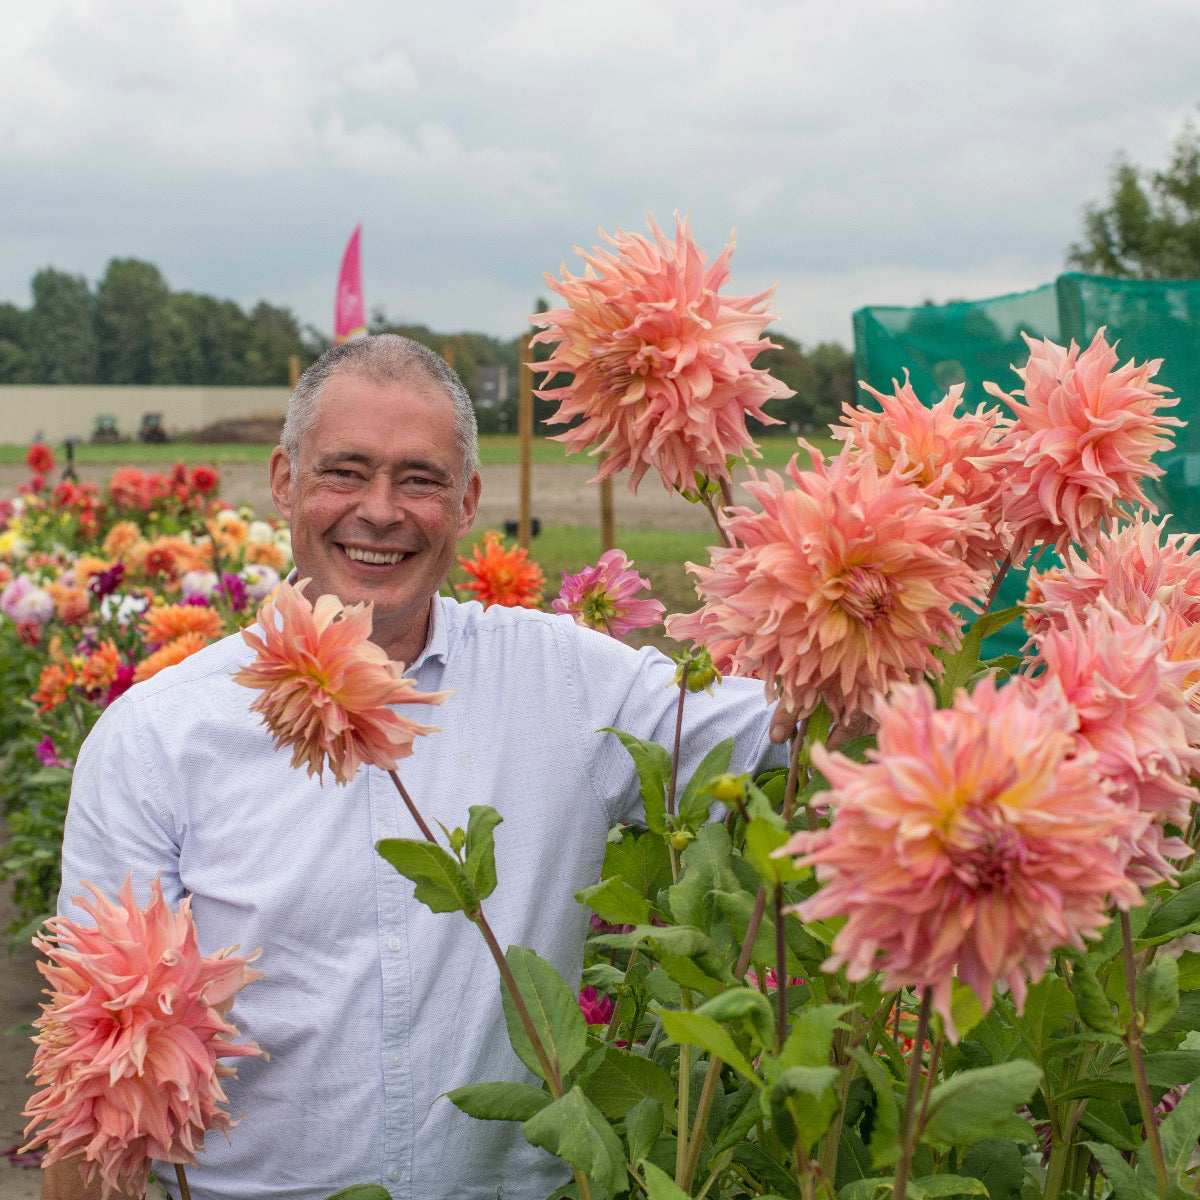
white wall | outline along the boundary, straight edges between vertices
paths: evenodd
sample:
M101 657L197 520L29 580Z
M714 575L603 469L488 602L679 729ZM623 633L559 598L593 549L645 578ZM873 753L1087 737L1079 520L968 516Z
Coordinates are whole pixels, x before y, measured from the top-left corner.
M144 412L161 412L166 429L173 434L196 430L219 420L256 416L280 416L285 411L290 393L287 387L199 387L0 385L0 443L29 444L39 432L47 442L60 443L71 437L85 442L91 435L98 414L115 415L120 433L135 438Z

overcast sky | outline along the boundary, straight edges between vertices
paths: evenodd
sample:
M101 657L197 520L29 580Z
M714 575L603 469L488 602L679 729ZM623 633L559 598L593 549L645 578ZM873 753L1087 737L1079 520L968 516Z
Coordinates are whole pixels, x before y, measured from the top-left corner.
M851 341L855 307L992 296L1048 283L1062 268L1086 203L1103 198L1118 155L1157 168L1200 97L1200 4L1195 0L598 0L441 0L41 0L6 5L0 56L0 298L28 307L32 274L48 265L96 282L113 256L154 262L173 290L193 290L250 305L264 298L329 334L337 263L355 223L362 222L365 299L393 319L514 337L545 286L542 272L582 268L572 247L596 245L600 229L644 230L648 212L669 229L673 212L686 213L711 258L737 228L731 291L752 293L775 283L776 327L802 341Z

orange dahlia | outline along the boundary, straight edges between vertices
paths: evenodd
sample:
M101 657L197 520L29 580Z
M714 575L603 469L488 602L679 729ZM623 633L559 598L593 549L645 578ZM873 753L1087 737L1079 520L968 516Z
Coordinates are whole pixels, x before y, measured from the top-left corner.
M1123 516L1133 504L1157 512L1141 487L1141 479L1161 477L1163 470L1151 462L1154 454L1173 445L1167 431L1184 423L1158 410L1178 404L1178 399L1165 397L1170 388L1151 382L1162 360L1117 366L1117 355L1100 330L1082 354L1074 340L1067 349L1046 339L1039 343L1024 335L1031 352L1025 368L1014 368L1025 386L1008 395L993 383L985 383L987 392L1005 401L1015 415L1006 432L1007 451L995 465L1004 474L1007 493L1005 514L1014 538L1013 558L1018 564L1030 549L1041 544L1063 550L1070 542L1087 543L1099 532L1103 521Z
M152 677L168 667L173 666L201 650L210 643L208 638L197 631L186 632L166 643L138 663L133 676L133 683L141 682Z
M95 901L75 900L95 921L95 927L59 917L47 921L46 934L33 942L49 961L38 964L50 987L39 1019L32 1076L41 1089L26 1104L27 1136L43 1126L25 1149L41 1144L48 1146L43 1166L77 1155L82 1177L89 1184L99 1175L103 1197L115 1192L142 1195L152 1159L191 1165L208 1129L229 1130L236 1122L220 1105L227 1100L220 1081L234 1074L234 1068L218 1064L217 1059L261 1055L257 1044L232 1042L238 1031L224 1018L235 992L262 975L247 964L256 956L236 957L228 950L207 956L201 955L187 897L176 914L166 905L157 879L145 909L136 906L128 878L114 904L89 885Z
M179 604L153 606L144 615L140 628L144 641L149 645L163 645L186 633L198 633L208 641L220 637L224 630L220 615L213 609L204 605Z
M929 988L952 1038L951 987L956 976L974 990L986 1012L997 981L1004 981L1020 1008L1029 982L1039 980L1057 947L1079 947L1108 922L1108 904L1137 905L1141 892L1126 876L1120 847L1139 814L1114 800L1095 771L1095 755L1078 752L1071 708L1050 691L1030 695L1016 687L997 688L989 676L970 694L960 691L951 709L938 710L928 685L900 686L878 711L878 743L865 764L815 746L812 759L828 781L832 822L826 829L796 834L782 850L816 871L821 888L794 909L804 920L847 919L834 938L828 971L845 966L850 979L861 980L881 970L885 989Z
M632 491L650 467L658 471L667 488L694 489L697 472L712 479L729 478L728 458L758 452L745 423L748 416L768 425L778 423L762 410L767 401L792 395L791 389L751 363L759 352L774 345L759 335L774 317L763 311L773 289L748 297L721 296L735 244L732 238L712 266L693 240L687 219L677 219L675 241L670 241L650 217L653 241L635 234L602 235L616 253L597 246L590 255L577 249L588 268L582 277L571 276L564 266L562 282L547 274L547 285L565 299L568 307L531 316L531 321L542 328L533 341L558 343L550 359L536 366L550 377L559 372L572 376L570 384L537 392L560 406L550 423L580 422L558 437L572 454L587 449L603 458L598 480L629 466Z
M816 450L802 442L812 456L812 470L799 471L794 457L787 470L792 487L773 471L744 485L763 510L727 508L721 522L734 546L713 549L711 568L688 563L704 606L694 614L667 617L668 635L705 645L720 669L764 679L769 691L803 718L823 700L837 719L867 710L896 683L941 669L933 649L960 645L963 606L977 606L986 578L963 561L964 547L979 533L978 510L936 502L905 477L898 465L884 475L870 459L846 449L826 466Z
M470 578L462 587L469 592L486 607L493 605L536 608L541 601L545 578L541 567L529 558L527 551L521 547L504 548L497 532L488 530L481 543L477 543L470 558L459 556L458 561Z
M370 640L372 607L362 604L344 606L333 595L323 595L312 605L303 594L307 579L294 586L283 581L274 597L259 608L256 626L241 634L257 658L234 676L236 682L263 693L251 706L271 730L277 746L292 746L292 766L307 763L308 774L321 778L327 763L337 782L348 783L363 763L394 771L398 760L411 755L416 737L437 730L404 717L388 706L406 704L440 704L450 693L421 693L403 674L403 665L389 660L384 650Z

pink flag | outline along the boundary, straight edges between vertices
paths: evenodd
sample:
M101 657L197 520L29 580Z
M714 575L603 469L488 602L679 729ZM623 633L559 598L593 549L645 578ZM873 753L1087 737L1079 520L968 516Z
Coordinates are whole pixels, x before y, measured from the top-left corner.
M339 344L358 336L363 336L367 332L361 274L360 245L361 223L355 229L346 246L341 264L335 301L334 343Z

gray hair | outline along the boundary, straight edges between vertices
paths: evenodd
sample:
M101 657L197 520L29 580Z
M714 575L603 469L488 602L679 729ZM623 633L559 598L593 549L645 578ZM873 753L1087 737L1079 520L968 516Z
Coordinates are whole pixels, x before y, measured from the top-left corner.
M431 385L445 395L453 405L456 442L463 458L463 488L479 468L477 422L470 396L455 371L435 352L419 342L396 334L387 333L353 339L333 347L308 367L299 380L290 400L280 442L292 462L296 462L301 440L314 423L320 398L326 384L337 373L359 373L377 384L420 381Z

